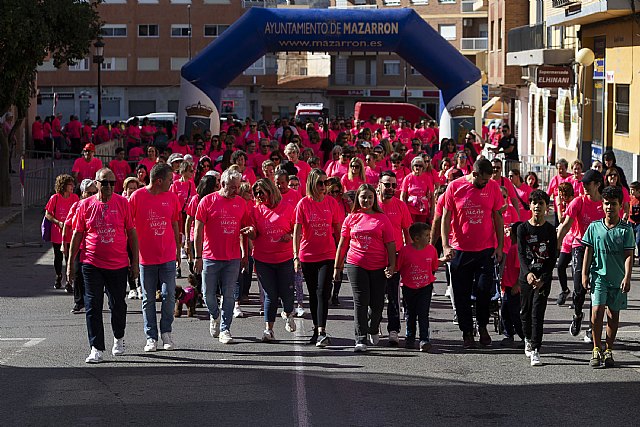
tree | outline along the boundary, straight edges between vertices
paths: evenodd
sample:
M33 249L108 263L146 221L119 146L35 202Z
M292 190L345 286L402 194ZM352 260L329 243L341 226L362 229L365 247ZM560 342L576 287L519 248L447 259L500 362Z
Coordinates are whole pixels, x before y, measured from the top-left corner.
M97 5L101 0L91 2L82 0L0 0L0 117L15 106L17 113L13 128L8 137L0 130L0 206L8 206L11 202L11 187L9 175L9 139L20 126L26 115L31 99L35 94L35 85L36 69L47 57L51 57L55 66L72 65L89 54L91 42L99 36L102 23L97 10Z

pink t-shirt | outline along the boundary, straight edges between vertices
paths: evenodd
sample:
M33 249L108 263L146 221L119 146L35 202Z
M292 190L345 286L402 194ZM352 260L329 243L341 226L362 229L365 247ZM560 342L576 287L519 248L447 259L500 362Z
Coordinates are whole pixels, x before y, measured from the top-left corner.
M571 253L572 246L574 238L574 236L571 230L564 236L561 246L560 252L563 253Z
M401 168L396 169L392 168L391 170L396 176L396 180L398 184L399 188L401 186L403 181L404 181L404 178L410 174L411 174L411 172L407 167L403 166L399 167Z
M250 167L246 167L243 173L242 174L242 181L249 182L252 186L257 180L257 179L254 172Z
M571 184L574 190L574 196L584 195L585 193L583 184L581 180L582 176L578 179L576 179L572 174L570 181L569 181Z
M341 179L341 183L343 187L343 191L345 192L350 191L356 191L360 186L361 185L367 183L361 179L357 176L354 176L353 179L349 179L347 174L346 176L346 173Z
M378 183L380 175L381 170L379 166L373 169L371 167L367 166L366 165L365 172L366 182L371 185L376 186Z
M285 193L281 193L282 197L282 201L289 203L295 210L295 208L302 197L298 191L294 189L290 189Z
M151 169L157 164L157 160L152 160L147 157L141 159L139 163L140 164L144 165L147 169L147 170L149 177L151 173Z
M605 215L603 210L602 201L593 201L587 196L579 196L572 200L568 206L565 215L573 219L574 221L571 228L574 238L572 243L572 247L578 247L582 246L581 241L585 231L591 222L604 218Z
M374 213L370 214L361 212L355 212L347 216L342 226L341 236L350 238L349 249L347 253L346 262L368 270L376 270L385 268L388 264L388 256L386 244L390 242L395 242L393 227L388 217L382 213Z
M515 191L519 198L519 205L520 221L526 221L530 219L532 215L531 211L524 208L524 204L520 201L523 201L529 205L529 196L533 190L528 184L522 183L519 188L514 186Z
M156 265L176 260L176 243L172 223L180 221L180 207L176 194L169 192L164 192L153 196L146 187L134 192L129 201L131 208L131 213L134 219L139 239L140 265Z
M194 181L190 180L184 181L178 180L174 181L169 190L177 196L180 208L180 212L181 211L186 208L188 204L192 197L196 196L196 187Z
M402 192L408 193L407 205L411 214L418 215L428 215L430 211L430 196L434 190L434 185L431 175L423 173L418 176L412 173L411 173L405 177L400 188Z
M400 249L398 254L396 271L399 271L401 280L400 285L408 288L417 289L425 287L433 283L435 280L434 272L438 269L439 264L437 252L434 246L430 244L421 250L416 249L412 244L408 244Z
M335 259L336 245L333 234L334 226L342 223L344 217L343 213L344 211L332 197L325 196L321 202L317 202L308 196L304 196L295 208L295 223L301 225L302 235L298 256L302 262L317 262Z
M123 190L123 183L126 178L131 174L131 168L129 164L126 160L117 160L113 159L109 164L109 168L112 170L116 177L116 184L113 190L117 193L121 193Z
M125 131L125 133L127 137L127 142L128 144L141 142L141 132L139 127L137 126L129 125Z
M184 155L189 154L193 154L193 150L189 146L188 144L182 145L181 145L175 140L168 144L168 148L172 149L172 153L178 153Z
M195 218L197 210L197 209L200 199L199 195L196 193L191 199L188 204L187 207L186 211L187 215L193 218L194 220L191 225L190 230L190 241L194 241L194 230Z
M257 260L265 263L276 264L291 260L293 257L293 240L282 241L283 235L292 235L294 224L294 206L288 203L281 202L273 209L268 208L262 204L252 206L249 210L249 215L252 223L256 230L256 238L253 245L253 257Z
M518 200L518 204L520 205L520 201L519 201L515 187L508 178L504 177L500 177L499 179L494 182L497 182L500 186L504 186L506 188L510 203L514 204L513 199L514 199Z
M134 224L129 204L125 198L114 193L107 203L101 202L96 195L80 201L78 205L74 227L75 231L84 233L84 249L81 253L81 262L90 264L96 267L111 270L129 267L129 258L127 250L127 232L134 228Z
M349 164L344 164L339 161L334 161L329 163L325 169L325 171L328 177L336 177L341 178L347 174L349 168Z
M66 233L62 237L64 243L71 243L74 226L78 204L79 200L72 204L70 209L64 222L66 229ZM84 249L82 243L80 249Z
M80 131L82 127L82 124L77 120L71 120L65 127L65 129L69 138L76 139L80 139L81 135Z
M513 287L518 281L520 269L520 265L517 245L513 245L508 249L507 253L501 285L504 287L509 288Z
M558 195L558 187L561 183L565 182L572 183L573 180L572 175L568 174L565 178L558 175L553 176L550 182L547 190L547 194L551 197L552 201L553 201L555 210L557 211L557 207L556 198Z
M394 197L384 202L379 202L380 207L388 217L393 227L396 248L402 248L404 244L404 230L409 228L413 222L407 205L399 199Z
M519 221L515 207L508 203L506 210L502 214L505 227L510 226L514 223ZM504 243L503 248L504 252L507 252L511 246L512 242L511 238L505 234L504 237Z
M249 225L249 219L246 201L238 196L227 198L216 192L204 197L199 204L196 213L196 220L204 224L203 258L211 260L224 261L232 260L241 258L240 237L240 229Z
M131 161L135 161L137 162L140 158L140 157L144 156L144 150L139 146L134 146L134 147L130 149L128 155L128 159Z
M451 228L455 238L455 247L451 241L452 248L463 251L475 252L498 246L493 221L493 212L497 211L505 204L500 187L495 181L489 180L486 186L481 189L476 188L465 176L453 181L449 184L445 193L444 207L453 214Z
M92 180L96 178L96 172L102 168L102 161L94 156L88 163L83 156L75 160L71 171L77 173L77 177L76 182L81 183L85 179L92 179Z
M298 162L294 164L298 172L296 175L298 178L300 182L301 188L306 188L306 184L307 178L310 172L311 172L311 168L308 163L300 160Z
M63 222L65 221L72 205L80 199L76 194L72 193L66 198L57 193L52 195L47 204L45 209L56 219ZM62 229L55 224L52 223L51 228L51 243L60 244L63 242L62 235Z

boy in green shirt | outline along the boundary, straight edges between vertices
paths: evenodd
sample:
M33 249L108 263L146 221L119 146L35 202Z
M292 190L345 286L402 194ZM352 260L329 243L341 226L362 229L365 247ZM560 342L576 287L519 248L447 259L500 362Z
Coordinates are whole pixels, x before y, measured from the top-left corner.
M619 311L627 308L627 293L629 292L635 243L634 232L631 226L619 217L623 199L623 194L620 187L610 186L604 189L602 195L605 218L591 223L588 227L581 242L586 246L582 274L582 281L584 289L591 290L592 310L591 316L592 328L592 336L594 347L590 364L594 368L602 366L613 367L614 363L612 348L617 332L619 321ZM601 337L605 307L607 307L607 328L606 349L602 353L601 346Z

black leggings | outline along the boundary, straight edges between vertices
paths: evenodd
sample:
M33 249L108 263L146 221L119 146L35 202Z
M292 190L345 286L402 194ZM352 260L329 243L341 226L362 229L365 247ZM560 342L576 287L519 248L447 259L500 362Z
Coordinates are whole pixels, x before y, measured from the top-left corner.
M563 292L568 292L568 278L566 270L568 266L569 266L571 262L572 254L568 253L561 252L558 259L557 268L558 279Z
M52 243L52 244L54 251L54 267L56 274L56 275L61 276L62 274L62 265L64 256L61 247L62 249L62 244L54 243Z
M302 270L308 290L310 306L314 327L326 327L329 303L332 287L332 278L334 266L334 260L327 260L318 262L301 262Z

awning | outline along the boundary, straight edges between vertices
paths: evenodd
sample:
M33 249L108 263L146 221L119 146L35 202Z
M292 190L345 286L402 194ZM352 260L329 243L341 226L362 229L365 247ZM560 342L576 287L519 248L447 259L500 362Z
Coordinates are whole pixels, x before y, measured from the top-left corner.
M508 115L510 107L509 103L504 101L501 97L493 97L483 105L482 110L482 118L496 118L501 119Z

